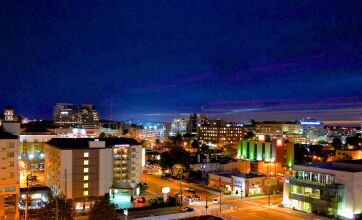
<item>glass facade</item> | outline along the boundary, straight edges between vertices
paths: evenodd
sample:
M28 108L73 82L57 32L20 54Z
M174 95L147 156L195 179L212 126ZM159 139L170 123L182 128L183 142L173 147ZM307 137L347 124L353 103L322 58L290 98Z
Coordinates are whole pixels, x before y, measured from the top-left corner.
M289 201L291 202L290 206L295 209L307 212L311 212L331 217L337 217L338 210L344 207L344 185L338 184L335 183L335 177L332 175L303 171L295 171L289 180Z

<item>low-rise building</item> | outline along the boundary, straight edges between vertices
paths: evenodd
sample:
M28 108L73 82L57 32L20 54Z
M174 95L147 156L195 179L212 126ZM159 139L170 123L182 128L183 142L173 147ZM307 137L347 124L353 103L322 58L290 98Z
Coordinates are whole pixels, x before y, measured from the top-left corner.
M225 192L231 193L231 194L243 196L243 197L248 196L260 195L263 194L268 193L268 190L271 190L271 185L274 186L276 185L276 179L268 179L265 175L256 173L251 173L245 174L247 173L233 172L223 172L221 173L209 174L208 184L209 186L221 189Z
M348 159L351 160L355 160L362 159L362 150L351 149L340 149L336 150L334 161L335 160L344 160Z
M294 162L294 143L290 142L287 142L283 139L273 139L270 141L264 141L261 137L259 141L245 140L239 141L237 149L237 154L238 158L245 160L256 161L262 161L272 163L278 163L277 167L285 167L283 168L291 169Z
M206 177L210 173L227 172L231 172L236 171L244 173L249 173L250 171L250 162L245 160L244 161L238 160L239 161L234 161L226 163L214 162L210 162L202 161L198 163L192 164L190 166L193 171L201 171L203 176Z
M318 164L298 165L294 165L294 170L291 176L287 177L284 184L283 201L284 205L291 208L307 212L312 212L336 218L352 219L356 219L362 214L362 160L348 160L350 161L332 162Z

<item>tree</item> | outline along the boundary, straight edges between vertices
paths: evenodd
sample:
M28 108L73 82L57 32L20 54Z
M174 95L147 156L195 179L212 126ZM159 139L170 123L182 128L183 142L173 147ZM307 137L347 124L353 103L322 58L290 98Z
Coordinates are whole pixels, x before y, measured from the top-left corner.
M95 202L93 206L91 206L91 209L89 215L89 220L96 220L101 219L114 220L118 219L116 209L117 208L115 204L110 203L108 199L104 197L99 200Z
M105 138L106 136L107 135L103 132L102 132L99 134L99 138Z
M359 148L362 141L361 138L356 135L357 136L351 136L346 138L346 143L347 145L351 145L355 147Z
M251 131L249 131L245 134L244 139L253 139L255 136L255 134Z
M179 164L183 165L188 170L191 162L191 158L189 152L187 152L184 148L179 146L175 146L170 149L170 151L166 152L164 152L161 154L160 165L162 168L163 169L172 168L174 164Z
M232 157L232 158L236 157L237 153L237 151L235 147L231 145L225 145L224 150L224 155L227 156Z
M191 143L191 147L197 149L199 149L200 146L197 140L195 140Z
M339 137L335 137L332 142L332 146L336 149L341 149L342 147L342 143L340 138Z
M207 153L210 153L210 146L205 144L202 144L200 147L200 153L205 153L203 154Z
M164 170L169 168L172 167L173 163L172 164L171 156L169 151L164 151L166 152L162 152L160 156L160 160L159 162L162 169Z
M56 219L56 210L58 210L58 218L61 220L71 220L72 218L72 211L73 213L72 206L73 206L71 201L66 199L64 195L59 195L54 198L50 199L49 203L45 205L47 206L39 212L39 219L42 220L47 220L52 219L50 220Z

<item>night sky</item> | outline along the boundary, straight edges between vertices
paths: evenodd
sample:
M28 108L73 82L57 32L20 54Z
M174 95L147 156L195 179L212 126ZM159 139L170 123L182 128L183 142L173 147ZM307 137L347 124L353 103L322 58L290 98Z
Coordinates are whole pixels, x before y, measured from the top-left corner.
M362 116L362 1L356 1L211 1L77 1L1 1L0 6L0 109L11 104L19 114L32 118L50 119L53 105L58 102L68 102L76 104L91 103L99 110L102 118L111 118L111 102L112 106L112 118L117 120L136 119L163 121L185 117L188 113L204 111L209 117L240 121L253 118L259 120L284 120L299 119L309 116L322 120L360 120Z

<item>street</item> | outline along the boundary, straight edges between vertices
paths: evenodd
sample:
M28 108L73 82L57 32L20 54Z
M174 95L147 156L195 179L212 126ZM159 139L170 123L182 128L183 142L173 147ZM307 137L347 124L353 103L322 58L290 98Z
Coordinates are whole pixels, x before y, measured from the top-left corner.
M270 195L270 207L268 204L268 196L246 197L241 198L238 196L222 195L221 200L221 217L225 219L235 220L240 219L284 219L288 220L293 219L329 219L327 218L321 217L308 213L301 212L286 208L278 207L282 199L282 195ZM220 216L220 193L206 189L194 183L189 183L181 182L181 186L183 195L192 195L192 193L184 191L184 188L188 187L195 190L196 194L200 196L200 200L189 203L185 202L184 201L183 206L191 206L196 211L189 212L189 216L205 214L211 214L216 216ZM143 180L147 182L149 188L146 196L146 203L151 198L160 197L162 196L161 189L165 186L170 187L170 196L174 196L174 194L180 192L180 182L177 180L170 181L162 179L156 175L143 174ZM152 210L147 210L147 212L141 210L137 216L138 217L155 216L161 214L167 214ZM206 195L208 202L208 210L205 209L206 203ZM214 198L218 199L217 203L212 202ZM175 208L174 212L179 212L179 208Z

